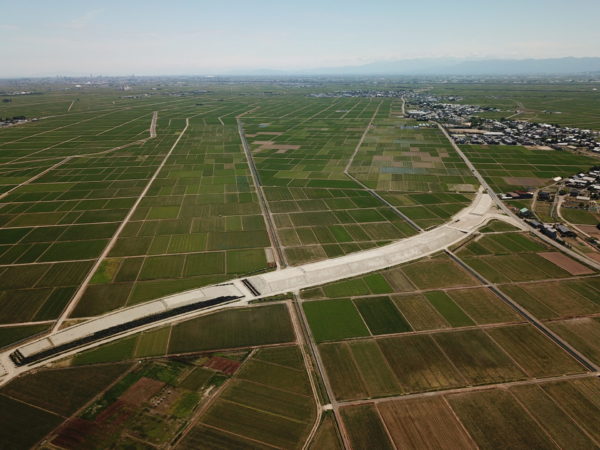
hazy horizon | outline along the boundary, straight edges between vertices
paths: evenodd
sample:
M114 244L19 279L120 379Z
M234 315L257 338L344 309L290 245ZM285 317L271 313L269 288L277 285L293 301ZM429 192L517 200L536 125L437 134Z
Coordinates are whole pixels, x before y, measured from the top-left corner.
M318 2L311 0L296 4L268 1L249 2L233 1L225 5L202 1L150 2L133 1L125 3L109 0L92 6L72 1L13 3L5 5L0 23L0 56L5 63L0 71L0 78L66 75L129 75L215 74L236 71L276 70L298 71L330 67L356 66L376 62L432 58L485 59L512 59L578 57L600 57L600 31L596 23L600 8L599 1L575 0L566 5L556 0L511 0L486 4L469 0L453 3L436 0L425 3L404 5L396 1L377 1L365 8L364 1L342 1Z

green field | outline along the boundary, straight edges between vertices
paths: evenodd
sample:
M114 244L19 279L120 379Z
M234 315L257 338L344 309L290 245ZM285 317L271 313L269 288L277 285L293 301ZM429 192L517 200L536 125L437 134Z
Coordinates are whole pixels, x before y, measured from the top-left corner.
M19 326L15 327L6 327L0 328L0 348L7 346L29 337L43 332L47 330L47 326L42 324L40 325Z
M170 353L184 353L218 349L255 346L269 344L292 342L295 338L288 312L284 305L271 305L251 308L219 312L211 315L197 318L173 326L168 351Z
M261 443L289 448L300 448L303 441L310 428L315 412L311 389L298 391L298 387L308 387L308 378L304 367L298 369L287 366L278 366L259 360L259 354L245 363L239 375L229 382L220 396L200 418L199 425L207 425L232 434L238 438L256 440ZM298 352L297 347L279 347L280 351L293 358ZM184 442L193 439L194 434L185 437ZM291 379L285 379L286 371L288 375L294 373ZM278 375L271 372L275 370L281 370ZM294 381L300 383L293 388Z
M495 192L506 192L518 189L523 189L552 184L552 178L559 176L564 178L588 169L598 162L594 158L561 151L545 151L533 150L518 146L485 146L465 145L460 147L477 169L487 180Z
M360 315L351 300L336 300L309 302L304 303L303 307L312 331L314 337L317 342L369 335L369 331L362 320Z
M0 129L0 347L10 346L52 329L60 318L68 324L169 295L256 274L377 248L445 223L472 201L480 183L435 123L405 119L401 113L414 92L442 96L439 101L492 106L501 110L481 114L494 119L520 112L517 118L600 129L599 96L587 80L450 80L397 77L263 77L127 78L127 94L122 80L74 87L72 79L0 81L0 117L25 115L33 121ZM528 233L495 219L449 249L490 283L489 287L444 251L370 273L215 312L172 318L172 322L108 342L18 377L0 388L0 448L33 448L46 436L45 448L340 448L344 430L352 448L592 448L600 443L597 420L600 411L598 379L494 292L496 287L595 364L600 364L600 284L597 272L575 275L542 256L557 250ZM519 146L463 145L462 150L496 192L540 187L598 164L598 160L575 151L536 150ZM572 223L595 225L599 215L581 209L563 208L561 214ZM340 407L338 415L325 408L319 425L316 410L330 403ZM536 210L549 221L550 204L543 203ZM531 201L510 201L508 206L531 207ZM5 94L31 88L36 95ZM305 442L314 426L313 442Z

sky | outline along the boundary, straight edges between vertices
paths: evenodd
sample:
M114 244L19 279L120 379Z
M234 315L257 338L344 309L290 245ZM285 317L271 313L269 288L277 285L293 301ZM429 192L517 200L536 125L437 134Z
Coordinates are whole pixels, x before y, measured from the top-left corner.
M600 56L600 0L427 0L272 0L162 0L108 0L96 1L32 0L25 2L0 0L0 77L74 75L163 75L224 73L231 70L273 69L290 70L359 65L372 62L419 58L535 58Z

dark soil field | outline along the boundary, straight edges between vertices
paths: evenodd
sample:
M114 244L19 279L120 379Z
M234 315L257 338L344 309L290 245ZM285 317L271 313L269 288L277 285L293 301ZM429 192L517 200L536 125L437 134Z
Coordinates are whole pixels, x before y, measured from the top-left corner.
M389 433L393 440L396 448L443 448L451 444L452 448L463 449L470 449L475 448L475 444L466 432L443 397L439 396L430 398L380 403L377 407Z
M272 305L220 312L208 316L190 320L174 326L169 347L169 353L182 353L203 351L207 350L254 346L270 344L291 342L295 339L287 309L284 305Z

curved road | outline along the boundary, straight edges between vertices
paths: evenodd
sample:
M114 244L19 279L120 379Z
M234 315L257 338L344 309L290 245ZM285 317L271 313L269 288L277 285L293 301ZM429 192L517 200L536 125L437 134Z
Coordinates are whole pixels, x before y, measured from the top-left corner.
M436 228L382 247L366 250L327 260L279 270L247 278L254 288L250 290L243 280L237 279L221 284L188 291L129 308L119 310L61 330L56 329L49 335L19 347L19 350L34 348L45 343L69 342L96 331L125 323L149 310L160 306L172 308L187 302L223 295L235 296L236 300L220 305L180 315L133 329L65 352L38 363L16 367L8 356L14 349L0 353L0 385L21 374L50 362L134 333L226 308L245 306L250 301L262 297L298 291L302 289L360 275L394 266L442 251L454 256L448 249L469 236L493 219L503 220L523 229L528 229L497 197L483 178L442 127L438 125L482 185L472 204L458 213L447 223ZM569 345L556 336L551 336L566 349L572 350ZM582 260L581 256L558 247L564 252L577 259ZM545 241L557 246L558 244L545 236L537 233ZM599 269L600 264L592 264L583 257L585 263Z
M512 218L499 214L493 206L491 197L480 190L472 204L455 215L450 222L431 230L393 243L382 247L366 250L327 260L279 270L247 278L258 291L258 295L254 293L239 279L177 294L113 312L70 327L61 329L55 328L51 334L27 344L21 345L19 349L31 349L48 342L55 343L75 340L94 332L125 323L160 304L175 307L185 302L222 295L237 296L237 300L199 311L195 311L150 324L76 348L47 359L41 362L19 367L15 366L8 356L15 348L0 353L0 384L32 369L81 351L141 331L226 308L245 306L250 301L258 298L297 291L301 289L364 274L414 260L442 251L463 240L493 219L504 220L519 226Z

